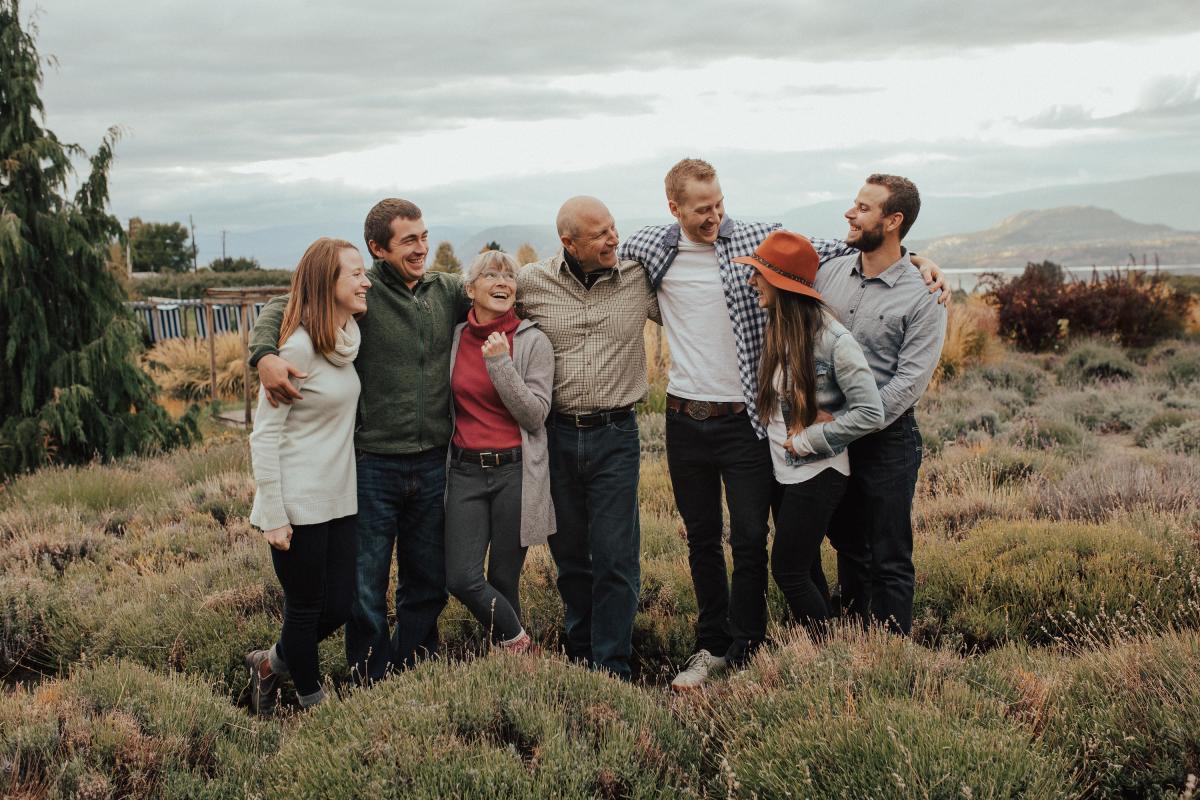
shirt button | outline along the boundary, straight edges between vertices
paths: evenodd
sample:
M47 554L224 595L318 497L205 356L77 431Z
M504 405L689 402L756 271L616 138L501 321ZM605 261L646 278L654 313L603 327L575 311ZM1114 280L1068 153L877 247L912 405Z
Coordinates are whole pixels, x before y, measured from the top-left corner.
M860 288L865 288L866 284L866 282L864 281L860 283Z
M852 308L850 311L850 312L852 315L855 311L856 310Z

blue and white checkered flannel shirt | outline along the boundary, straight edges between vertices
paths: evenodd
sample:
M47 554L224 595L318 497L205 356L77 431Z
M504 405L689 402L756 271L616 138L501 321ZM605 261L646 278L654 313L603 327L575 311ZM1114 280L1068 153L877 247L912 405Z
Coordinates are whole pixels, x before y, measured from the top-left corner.
M722 284L735 339L741 384L751 421L760 439L767 437L766 427L759 415L755 400L758 392L758 367L763 345L767 314L758 304L758 295L748 283L754 268L747 265L731 262L733 258L751 255L769 233L782 227L780 223L743 222L725 216L721 224L715 246L719 261ZM620 245L619 258L639 261L647 271L653 288L657 291L667 270L677 256L680 231L679 223L642 228ZM822 262L857 250L843 241L814 238L811 241Z

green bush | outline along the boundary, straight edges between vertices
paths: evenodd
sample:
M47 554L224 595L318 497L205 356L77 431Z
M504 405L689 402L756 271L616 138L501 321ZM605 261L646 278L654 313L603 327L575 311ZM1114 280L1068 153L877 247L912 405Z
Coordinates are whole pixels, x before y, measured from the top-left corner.
M1112 523L1104 525L1052 522L985 521L960 541L929 541L916 552L917 583L914 616L922 621L921 637L933 642L946 635L970 648L989 648L1010 640L1046 644L1063 640L1078 641L1123 633L1124 626L1160 631L1179 624L1198 625L1197 611L1200 600L1200 555L1185 534L1167 531L1147 531L1128 524Z
M1067 761L1062 755L1030 745L1029 732L1006 716L1006 706L964 679L961 660L945 651L931 651L904 640L875 632L868 636L842 632L818 649L801 636L777 651L758 657L752 667L689 706L696 727L712 725L717 773L710 781L709 796L752 797L990 797L1065 797L1072 790Z
M1139 427L1155 414L1158 404L1143 391L1139 391L1131 387L1128 391L1114 392L1097 392L1093 390L1081 390L1057 395L1042 402L1036 412L1038 416L1069 418L1090 431L1101 433L1124 433Z
M996 363L975 367L967 371L962 378L963 383L981 383L991 389L1015 391L1019 393L1027 403L1033 401L1044 392L1046 384L1046 372L1024 360L1010 358Z
M164 273L136 281L130 286L133 299L153 297L188 299L198 299L203 297L206 289L211 288L282 287L291 286L292 270L251 270L239 272L214 272L209 269L197 272Z
M0 697L0 792L6 796L85 797L149 797L191 799L244 797L255 774L256 762L273 749L278 741L278 727L257 724L216 696L196 677L158 675L132 663L118 661L77 669L69 679L43 683L34 690L21 690Z
M1139 447L1148 447L1162 434L1172 429L1177 428L1189 421L1192 417L1186 413L1176 410L1167 410L1151 416L1143 425L1139 427L1135 435L1135 441Z
M1174 389L1186 388L1200 381L1200 347L1179 347L1173 353L1158 361L1150 372L1151 379L1167 385Z
M1190 775L1200 774L1200 634L1186 630L1148 639L1133 640L1112 649L1089 652L1063 663L1056 690L1050 697L1051 706L1043 738L1046 744L1072 756L1082 785L1093 787L1093 797L1180 798Z
M698 783L703 737L632 685L551 659L498 656L459 663L434 662L319 707L288 737L266 768L266 796L298 798L361 797L384 795L410 798L473 797L537 798L701 796Z
M1200 420L1193 419L1177 427L1171 428L1160 434L1155 441L1156 445L1170 452L1192 455L1200 454Z
M1138 369L1119 347L1094 340L1088 340L1075 345L1066 353L1058 370L1059 383L1079 386L1092 384L1101 381L1133 379Z
M1019 419L1014 422L1009 435L1011 442L1027 449L1036 450L1045 450L1059 448L1066 450L1077 451L1083 449L1087 442L1086 433L1079 425L1072 421L1060 418L1036 418L1028 416Z

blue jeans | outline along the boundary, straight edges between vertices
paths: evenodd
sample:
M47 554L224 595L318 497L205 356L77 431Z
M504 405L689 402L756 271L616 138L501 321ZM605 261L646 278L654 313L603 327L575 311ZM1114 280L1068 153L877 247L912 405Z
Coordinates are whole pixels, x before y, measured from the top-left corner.
M437 620L447 601L444 550L444 502L446 451L438 448L411 455L360 454L357 464L358 516L357 598L346 631L347 662L358 676L378 680L384 676L389 665L411 667L419 657L435 655L438 650ZM387 593L393 549L396 555L397 583L395 592L396 624L394 635L389 636L387 613Z
M557 531L548 542L558 570L557 586L564 601L568 656L626 679L631 677L632 630L640 592L640 530L638 508L638 486L640 474L640 445L636 417L631 413L627 419L591 428L578 428L555 417L547 424L552 498L556 511Z

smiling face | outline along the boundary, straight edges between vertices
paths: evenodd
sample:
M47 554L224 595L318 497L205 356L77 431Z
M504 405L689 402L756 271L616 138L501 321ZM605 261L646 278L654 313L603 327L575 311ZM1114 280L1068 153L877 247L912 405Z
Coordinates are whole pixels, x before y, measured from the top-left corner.
M898 230L903 215L897 214L885 215L883 208L889 197L889 193L886 187L875 184L865 184L859 192L853 205L844 215L850 225L845 241L864 252L872 252L882 245L888 232Z
M581 203L575 212L569 232L560 235L565 250L573 256L585 272L614 267L618 264L617 250L619 243L619 239L613 218L604 205L597 203Z
M758 303L761 308L767 309L771 308L775 305L778 295L779 290L765 279L760 272L756 269L749 278L749 282L758 294Z
M497 258L484 263L471 282L466 285L466 293L473 302L476 319L482 324L506 314L514 306L516 291L516 276L514 270L501 259Z
M366 293L372 284L367 277L364 262L357 248L344 248L339 253L339 265L337 277L334 286L334 299L336 310L349 316L365 313L367 309Z
M426 260L429 251L428 242L428 232L421 218L413 219L394 218L390 224L391 240L384 246L374 240L369 243L370 252L376 258L386 262L411 289L426 273Z
M687 181L683 190L676 199L669 200L669 210L678 221L685 235L692 242L710 244L716 241L724 214L723 194L717 179L703 181L692 178Z

